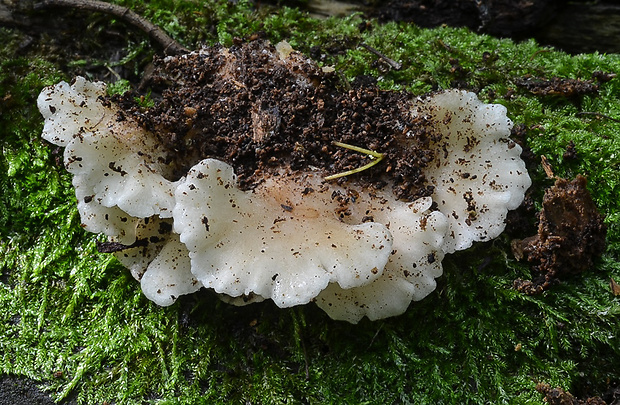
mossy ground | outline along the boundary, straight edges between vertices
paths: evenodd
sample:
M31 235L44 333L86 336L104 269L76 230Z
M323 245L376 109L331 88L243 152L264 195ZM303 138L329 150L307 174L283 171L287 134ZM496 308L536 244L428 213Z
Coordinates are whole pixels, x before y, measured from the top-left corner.
M527 127L527 142L536 156L547 155L557 175L571 178L580 172L589 178L589 187L609 226L607 252L589 272L569 278L539 297L524 296L511 288L513 279L530 277L528 266L515 262L510 252L508 235L446 258L437 290L397 318L351 325L333 321L313 305L283 310L268 302L241 308L228 306L208 292L185 297L169 308L159 308L143 297L138 285L118 262L96 251L95 241L100 237L81 230L70 178L59 163L63 152L39 139L42 123L35 100L42 87L81 73L114 71L136 76L155 49L138 33L132 32L120 40L124 55L114 63L83 53L103 38L105 28L123 32L123 24L98 15L85 18L91 29L75 41L87 44L63 55L61 48L46 45L46 38L22 50L24 37L16 31L0 29L4 49L0 51L0 183L2 190L0 205L0 372L37 379L58 400L72 395L79 403L180 403L417 403L542 403L542 396L535 391L537 381L560 386L582 396L599 395L620 382L620 297L611 294L610 278L620 281L620 122L605 117L620 118L620 77L601 85L599 92L572 99L533 95L516 85L524 76L590 79L594 71L620 72L619 56L594 54L572 56L542 47L531 41L518 44L451 28L423 30L414 26L368 22L358 16L341 19L315 20L293 9L253 9L245 2L160 0L148 2L120 1L156 23L189 48L200 43L231 43L234 37L245 38L261 30L274 42L285 39L297 49L328 65L333 65L346 77L373 75L385 89L406 89L417 94L456 86L475 90L484 101L505 104L512 120ZM403 64L403 70L391 70L366 49L355 47L361 40ZM540 203L544 188L551 184L539 166L533 168L533 198ZM563 153L573 140L578 159L566 160ZM579 112L595 112L603 115L583 115Z

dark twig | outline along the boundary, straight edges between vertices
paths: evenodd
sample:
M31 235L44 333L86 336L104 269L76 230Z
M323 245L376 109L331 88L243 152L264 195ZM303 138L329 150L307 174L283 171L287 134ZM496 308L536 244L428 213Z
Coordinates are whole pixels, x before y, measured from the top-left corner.
M616 122L620 122L620 119L617 119L601 113L595 112L580 112L576 113L577 116L586 115L590 115L600 119L601 118L607 119Z
M549 161L544 154L541 157L541 163L544 171L548 179L555 179L556 177L554 173L551 165Z
M149 242L147 238L143 238L141 239L137 239L133 244L129 245L122 244L118 242L103 242L97 241L96 243L97 249L99 253L112 253L121 251L137 247L142 247L147 246Z
M35 5L35 9L39 9L57 6L68 7L83 10L103 13L112 15L119 18L127 23L136 27L148 34L149 37L161 45L166 55L178 55L188 53L189 50L167 35L164 31L147 20L126 7L95 0L45 0Z
M362 42L358 45L360 46L374 54L382 59L387 63L394 69L399 71L402 67L402 63L397 62L387 56L376 49L368 45L363 42Z

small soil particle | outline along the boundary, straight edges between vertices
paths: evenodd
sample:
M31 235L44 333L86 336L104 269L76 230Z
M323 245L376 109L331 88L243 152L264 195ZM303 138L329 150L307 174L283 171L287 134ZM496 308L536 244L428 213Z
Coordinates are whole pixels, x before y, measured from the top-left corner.
M563 155L563 158L567 160L574 160L578 158L577 152L575 148L575 143L571 140L566 148L566 149Z

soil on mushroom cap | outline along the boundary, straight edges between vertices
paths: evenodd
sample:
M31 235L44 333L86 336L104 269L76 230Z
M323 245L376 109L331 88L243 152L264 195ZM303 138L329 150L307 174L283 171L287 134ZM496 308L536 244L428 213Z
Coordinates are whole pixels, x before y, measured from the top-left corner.
M217 158L233 166L242 189L252 189L267 175L286 169L297 170L312 168L322 170L326 176L360 167L369 162L368 156L332 145L337 141L373 150L386 155L381 164L352 177L362 185L379 190L391 181L395 193L399 198L411 200L430 195L432 190L421 171L434 157L429 145L438 140L433 132L425 126L425 118L412 118L409 111L413 97L405 92L390 92L379 90L373 82L358 80L352 84L342 83L337 74L324 71L310 60L295 54L295 63L282 62L273 45L266 41L257 40L236 45L226 50L218 46L201 53L193 53L181 58L157 59L149 85L161 94L161 98L154 107L144 111L134 102L135 95L128 94L118 99L126 113L132 115L146 128L157 134L168 153L168 162L173 165L176 178L185 174L189 168L204 158Z

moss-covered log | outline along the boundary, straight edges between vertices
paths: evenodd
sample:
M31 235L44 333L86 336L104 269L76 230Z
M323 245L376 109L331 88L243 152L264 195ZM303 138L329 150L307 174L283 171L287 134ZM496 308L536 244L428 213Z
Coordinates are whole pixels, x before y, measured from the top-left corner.
M436 291L397 318L354 325L332 321L313 305L280 310L268 301L243 308L229 307L208 291L182 298L169 308L160 308L144 298L132 277L118 262L97 251L98 238L82 231L70 178L62 166L62 151L40 140L42 120L36 108L36 98L43 87L80 75L115 83L109 87L116 92L132 88L139 93L138 102L147 106L156 95L138 85L156 50L141 33L106 15L54 10L46 15L54 29L27 33L19 28L0 28L0 143L3 151L0 160L0 373L33 378L57 400L70 398L79 403L452 403L543 403L543 395L536 390L538 382L558 386L583 399L597 395L609 401L620 383L620 299L609 280L620 281L620 100L619 59L617 55L586 54L573 56L528 41L517 43L453 28L421 29L412 24L382 23L356 16L318 21L294 9L253 8L248 2L170 0L144 1L115 1L152 21L187 48L194 49L201 43L230 45L260 32L274 43L284 40L324 66L333 66L344 80L375 80L382 89L406 90L419 95L435 90L456 87L475 91L483 101L504 104L516 126L514 137L526 147L533 183L529 205L520 210L519 228L494 241L448 257ZM571 179L581 174L588 178L588 188L608 228L605 253L586 271L568 277L539 296L524 295L513 288L514 279L533 279L534 272L511 255L510 240L532 235L545 190L553 184L540 165L540 155L545 155L556 176ZM558 79L590 81L597 90L576 94L538 94L522 84ZM402 66L398 70L360 44L365 43Z

